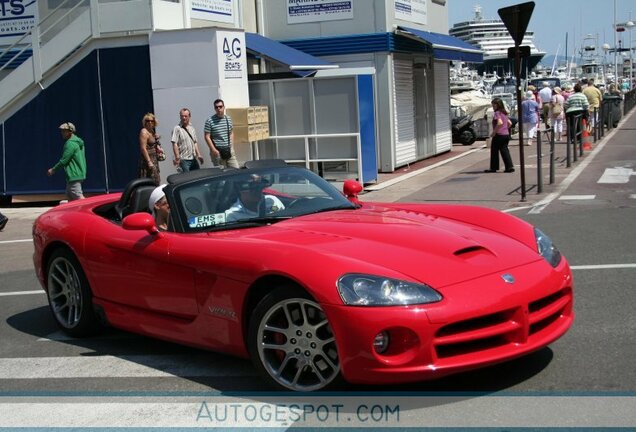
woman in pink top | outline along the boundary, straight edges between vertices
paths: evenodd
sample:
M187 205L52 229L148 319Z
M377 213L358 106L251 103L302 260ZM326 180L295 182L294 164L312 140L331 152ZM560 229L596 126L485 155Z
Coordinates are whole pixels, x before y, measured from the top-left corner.
M512 124L508 117L508 113L505 108L503 102L499 97L492 100L492 106L494 111L493 120L493 130L491 138L490 169L484 171L487 173L493 173L499 170L499 154L500 152L504 163L505 172L508 173L515 171L508 147L510 137L509 128Z

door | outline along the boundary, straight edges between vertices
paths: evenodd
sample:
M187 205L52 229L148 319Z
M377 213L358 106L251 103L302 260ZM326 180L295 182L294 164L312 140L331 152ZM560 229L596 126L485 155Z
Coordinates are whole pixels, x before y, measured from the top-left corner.
M412 58L399 58L394 58L393 83L394 124L395 128L395 165L399 167L415 161L417 157L416 141L414 97L413 68L413 62Z
M108 301L147 310L154 313L171 315L184 318L194 318L198 312L195 293L193 268L180 263L170 252L175 243L185 241L182 235L165 231L161 237L151 235L145 231L134 231L124 230L121 226L106 220L97 222L91 233L86 237L85 260L90 276L89 281L95 297Z
M414 68L414 81L415 119L417 150L417 158L420 159L431 156L435 154L434 121L435 117L434 114L433 92L431 90L432 78L429 65L423 64L416 64Z

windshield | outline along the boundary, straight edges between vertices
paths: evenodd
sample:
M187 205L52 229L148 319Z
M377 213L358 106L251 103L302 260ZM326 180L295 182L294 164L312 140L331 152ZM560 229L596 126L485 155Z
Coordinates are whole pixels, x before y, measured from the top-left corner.
M171 204L172 213L176 212L182 223L184 232L196 232L210 230L236 228L270 223L314 213L339 209L352 209L357 208L329 183L309 170L295 167L279 167L275 168L242 170L232 171L218 176L208 177L177 186L174 193L174 205Z

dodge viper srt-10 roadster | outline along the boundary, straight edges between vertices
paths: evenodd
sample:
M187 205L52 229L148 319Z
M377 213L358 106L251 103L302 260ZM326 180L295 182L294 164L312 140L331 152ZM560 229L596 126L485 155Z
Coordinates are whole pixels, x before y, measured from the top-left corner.
M108 194L64 204L43 213L33 225L34 265L57 325L74 337L89 336L106 326L250 359L264 379L277 388L298 391L322 390L344 382L374 384L399 383L427 380L498 363L539 350L562 336L573 323L573 279L568 263L546 234L518 218L495 210L471 206L362 202L357 195L363 187L354 180L346 180L342 192L309 170L277 160L250 161L241 169L212 168L171 175L163 189L170 208L168 230L159 230L148 203L155 186L149 179L135 179L120 193Z

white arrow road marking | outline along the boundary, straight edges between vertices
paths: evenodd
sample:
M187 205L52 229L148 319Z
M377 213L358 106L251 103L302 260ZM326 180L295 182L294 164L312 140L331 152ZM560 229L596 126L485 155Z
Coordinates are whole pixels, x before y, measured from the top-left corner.
M628 183L631 176L636 174L634 172L631 168L619 167L615 167L613 168L607 168L603 174L600 178L597 183L608 184L623 184Z
M111 356L59 357L7 358L0 358L0 379L37 379L96 378L133 378L166 377L178 376L187 377L256 376L256 372L247 361L239 362L234 357L203 353L196 355L133 355Z

